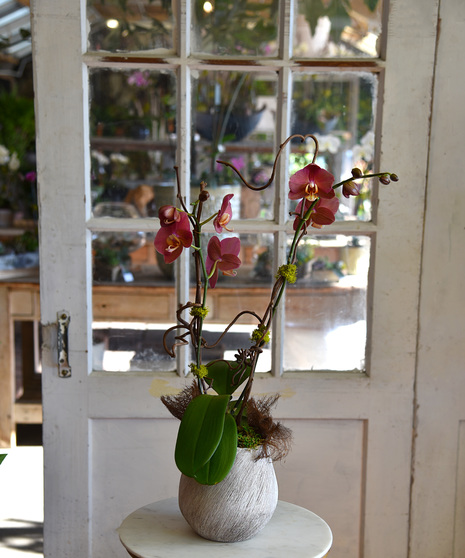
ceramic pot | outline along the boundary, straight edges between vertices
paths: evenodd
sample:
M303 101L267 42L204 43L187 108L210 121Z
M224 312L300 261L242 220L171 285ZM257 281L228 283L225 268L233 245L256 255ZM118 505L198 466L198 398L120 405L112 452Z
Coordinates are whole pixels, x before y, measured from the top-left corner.
M239 448L233 467L226 478L216 485L201 485L194 479L182 475L179 488L179 506L183 516L196 533L206 539L221 542L236 542L253 538L268 522L274 513L278 499L278 487L273 464L269 458L256 460L257 450L252 450Z

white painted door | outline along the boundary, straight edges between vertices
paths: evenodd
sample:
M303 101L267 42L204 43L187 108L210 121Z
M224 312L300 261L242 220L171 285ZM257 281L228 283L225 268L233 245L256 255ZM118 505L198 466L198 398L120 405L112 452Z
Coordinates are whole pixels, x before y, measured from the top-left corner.
M96 322L135 321L159 323L177 299L186 301L189 283L184 279L152 299L153 289L138 288L131 292L112 286L92 290L92 239L105 232L152 233L159 224L151 218L108 220L95 215L89 138L95 133L88 121L96 91L89 92L89 77L103 70L172 72L176 80L177 134L175 155L186 193L191 160L189 124L192 104L186 101L193 80L204 70L239 67L211 55L189 59L190 40L187 32L194 12L184 1L174 2L173 14L180 31L174 42L177 54L159 50L141 54L95 51L87 44L86 2L45 0L33 2L33 20L41 223L41 299L44 342L43 386L45 479L45 556L50 557L125 557L116 530L124 516L148 502L175 495L179 476L172 459L177 426L157 397L185 386L186 353L177 362L179 372L147 370L138 371L92 370L97 350L95 339ZM366 367L354 372L355 365L324 371L312 364L314 350L302 366L296 357L309 350L309 339L323 340L308 325L303 340L288 318L304 300L296 290L277 320L272 348L273 372L257 379L255 392L283 394L276 415L294 430L294 448L285 462L276 465L282 499L307 507L328 521L336 538L331 557L399 558L408 555L410 489L420 263L432 85L436 39L437 1L399 0L384 5L385 25L378 58L345 61L292 59L289 31L278 42L280 54L260 62L274 84L279 107L273 142L278 143L290 126L290 104L286 102L289 83L307 72L340 73L345 70L370 74L378 84L375 152L381 169L397 172L402 182L375 191L371 220L342 220L334 225L331 235L369 239L371 256L365 321L367 340ZM274 250L278 255L285 250L286 213L277 190L274 216L256 224L252 231L239 222L238 233L274 235ZM69 378L58 374L56 331L57 314L69 312ZM281 1L278 20L284 30L297 7ZM352 354L352 348L338 348L339 361ZM253 65L241 58L240 71L249 70ZM182 278L188 266L187 258L178 268ZM284 180L287 170L282 167L280 179Z
M462 51L465 45L465 5L459 2L440 2L439 19L440 24L432 114L430 156L428 176L420 306L420 328L418 342L417 386L416 395L417 413L415 425L416 436L413 472L411 523L411 555L424 557L445 556L459 558L465 555L465 387L464 361L465 357L464 333L465 329L463 279L465 272L465 261L463 249L465 230L463 221L465 198L461 177L465 169L462 148L465 140L463 98L464 79L462 73L457 78L454 63L455 53Z

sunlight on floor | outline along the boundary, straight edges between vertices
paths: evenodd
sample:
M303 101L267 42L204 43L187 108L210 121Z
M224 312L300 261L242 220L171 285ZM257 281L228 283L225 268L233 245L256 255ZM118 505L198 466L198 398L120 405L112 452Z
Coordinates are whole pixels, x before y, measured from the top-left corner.
M0 453L8 453L0 468L0 558L26 558L27 554L31 557L40 558L43 554L43 449L39 446L32 447L19 447L0 449Z

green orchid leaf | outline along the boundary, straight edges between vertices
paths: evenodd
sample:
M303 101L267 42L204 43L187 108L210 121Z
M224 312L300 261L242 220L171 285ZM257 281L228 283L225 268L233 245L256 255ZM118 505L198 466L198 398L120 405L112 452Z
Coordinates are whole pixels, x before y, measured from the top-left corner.
M7 454L0 454L0 464L2 463L5 458L6 458Z
M225 417L223 435L217 448L209 461L197 471L194 478L201 484L214 485L222 481L227 475L231 469L236 457L237 449L237 428L236 423L231 414L226 414Z
M178 468L185 475L191 477L212 457L222 437L226 410L230 399L230 395L200 395L192 400L188 406L182 419L178 433L175 451L175 461Z
M216 361L208 365L208 372L207 381L210 381L213 389L220 395L232 395L237 388L250 376L251 370L250 366L247 366L241 371L241 365L235 361L222 361Z

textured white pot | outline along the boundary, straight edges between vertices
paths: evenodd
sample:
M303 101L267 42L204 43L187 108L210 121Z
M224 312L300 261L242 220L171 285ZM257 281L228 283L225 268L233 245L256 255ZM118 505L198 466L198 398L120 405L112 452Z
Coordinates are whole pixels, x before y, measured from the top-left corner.
M179 507L185 519L197 534L207 539L222 542L236 542L253 538L268 522L274 513L278 499L278 486L272 461L268 459L260 459L255 462L256 451L239 448L233 467L227 477L216 485L201 485L194 479L182 475L179 488Z

